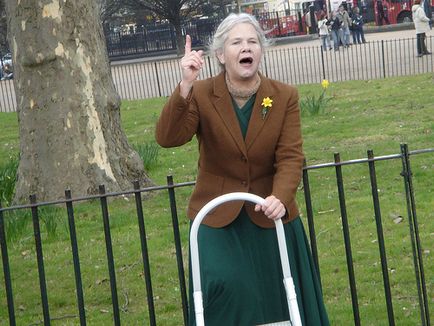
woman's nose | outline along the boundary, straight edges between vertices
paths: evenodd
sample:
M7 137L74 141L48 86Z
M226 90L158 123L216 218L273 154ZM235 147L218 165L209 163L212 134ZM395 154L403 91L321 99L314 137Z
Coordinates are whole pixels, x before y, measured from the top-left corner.
M251 52L250 44L247 42L243 42L242 45L242 52Z

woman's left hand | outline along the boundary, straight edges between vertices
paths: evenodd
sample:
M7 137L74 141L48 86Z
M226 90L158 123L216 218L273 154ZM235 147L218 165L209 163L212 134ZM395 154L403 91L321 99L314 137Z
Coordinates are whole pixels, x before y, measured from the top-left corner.
M254 210L258 212L262 210L266 216L270 219L275 220L282 218L285 214L286 213L286 209L282 202L277 198L273 195L266 197L265 201L262 205L256 204Z

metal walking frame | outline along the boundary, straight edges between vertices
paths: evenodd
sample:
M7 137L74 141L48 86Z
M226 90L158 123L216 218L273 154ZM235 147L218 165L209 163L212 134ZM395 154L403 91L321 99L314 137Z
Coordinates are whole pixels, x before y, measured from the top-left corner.
M217 197L206 204L197 214L193 222L190 233L190 243L192 270L193 288L193 294L196 322L196 326L205 326L204 317L203 301L201 287L199 256L197 237L199 227L202 221L209 212L216 207L226 202L239 200L251 202L262 205L265 200L257 195L241 192L233 192ZM283 226L282 221L278 218L275 222L283 274L283 281L286 293L291 323L294 326L302 326L300 315L297 302L295 288L291 274Z

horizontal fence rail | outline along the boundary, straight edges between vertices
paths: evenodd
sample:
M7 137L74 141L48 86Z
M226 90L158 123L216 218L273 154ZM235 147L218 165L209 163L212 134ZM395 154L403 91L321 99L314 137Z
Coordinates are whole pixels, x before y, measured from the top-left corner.
M151 275L150 251L147 241L148 234L145 228L144 200L143 195L156 192L167 191L172 220L170 224L173 231L173 244L175 253L179 287L180 305L178 309L183 312L178 315L179 320L173 324L179 325L182 319L185 326L188 322L188 306L184 259L189 249L182 245L182 234L180 230L175 189L195 186L195 182L174 183L170 175L167 179L167 185L141 188L138 181L134 182L132 191L108 193L102 185L97 195L73 198L69 190L65 191L65 199L48 202L38 202L35 194L30 197L30 204L2 208L0 202L0 245L1 249L4 287L0 286L0 293L5 293L4 298L0 303L0 314L5 323L8 314L9 325L18 325L25 312L21 306L19 315L13 299L22 294L14 291L15 282L31 273L27 270L12 270L9 257L6 225L10 214L29 210L33 224L34 242L39 288L28 289L32 296L37 296L39 291L43 321L38 322L39 316L33 316L37 324L50 325L54 320L62 317L53 317L60 307L50 305L49 290L50 277L46 274L47 258L47 250L42 248L47 244L41 234L41 213L44 207L64 207L66 211L73 266L58 266L59 269L71 268L74 278L77 315L66 316L65 318L76 318L80 325L87 325L88 319L83 280L85 266L80 258L80 253L84 255L86 248L79 248L80 231L76 226L77 204L98 201L100 205L104 237L105 261L107 266L111 295L109 300L112 306L111 314L114 325L120 325L126 313L119 299L119 284L116 276L120 274L120 268L114 263L119 259L114 252L116 240L114 239L111 213L114 203L109 199L124 198L133 198L138 225L141 261L146 289L143 295L147 303L147 316L135 321L143 324L156 325L160 317L156 314L155 303L156 298L153 289L153 280L160 275ZM367 158L343 161L337 152L334 157L334 162L314 165L304 165L302 187L312 255L321 280L325 274L320 267L320 257L317 244L319 236L315 231L314 207L315 201L312 196L310 178L313 172L330 168L334 168L337 189L349 287L351 298L354 325L361 325L362 318L358 294L357 279L351 241L351 232L347 199L352 200L346 194L344 186L345 182L344 169L351 165L367 165L372 196L374 220L381 266L381 271L388 325L395 325L394 300L388 263L377 177L376 164L383 161L400 160L403 168L399 176L403 178L405 202L409 227L415 284L417 291L417 304L421 325L430 325L429 298L426 273L430 274L428 280L433 278L432 270L424 270L423 249L416 210L416 200L413 182L413 171L410 165L410 157L417 155L433 155L434 148L410 151L404 143L399 154L375 157L372 150L367 151ZM62 295L69 297L74 294L63 291ZM426 188L418 191L432 191ZM100 258L93 256L92 261ZM158 324L166 325L167 321ZM343 298L346 294L340 293ZM351 323L348 319L345 324ZM184 232L189 232L187 227Z
M268 77L290 84L296 85L318 83L325 79L334 82L354 80L368 80L413 75L432 72L433 56L416 57L416 38L407 39L372 41L367 43L354 45L349 48L338 51L324 51L320 46L302 47L287 49L275 49L271 48L265 52L264 58L259 70ZM111 66L112 76L116 89L122 99L127 100L134 100L158 97L169 96L181 79L178 59L172 59L125 64L115 64ZM16 110L15 92L12 80L0 81L0 112L11 112ZM220 72L220 68L215 58L205 55L206 64L199 78L205 79L216 75ZM426 38L428 48L433 49L433 36Z

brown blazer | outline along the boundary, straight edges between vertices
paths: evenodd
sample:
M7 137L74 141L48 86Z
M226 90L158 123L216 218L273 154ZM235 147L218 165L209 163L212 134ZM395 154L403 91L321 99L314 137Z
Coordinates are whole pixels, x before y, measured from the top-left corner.
M164 107L156 127L156 140L162 147L173 147L182 145L190 141L195 134L199 145L199 156L197 181L189 203L187 215L190 219L194 219L200 209L209 201L220 195L232 192L248 192L264 197L273 195L280 199L287 209L287 216L283 219L284 223L294 219L299 214L295 198L297 187L301 179L303 160L298 91L293 87L267 78L261 75L261 83L257 93L245 141L243 138L233 106L231 97L225 83L224 72L215 77L195 82L187 100L180 95L179 85L175 90ZM226 203L217 207L204 220L204 224L214 227L222 227L231 223L238 215L244 203L240 201ZM247 213L255 224L262 227L274 227L274 222L266 217L262 212L254 212L254 203L245 203ZM273 101L272 106L263 120L261 100L269 96Z

